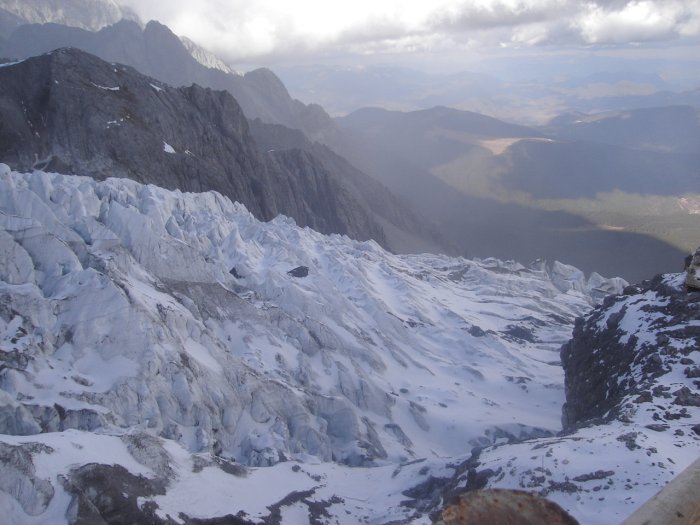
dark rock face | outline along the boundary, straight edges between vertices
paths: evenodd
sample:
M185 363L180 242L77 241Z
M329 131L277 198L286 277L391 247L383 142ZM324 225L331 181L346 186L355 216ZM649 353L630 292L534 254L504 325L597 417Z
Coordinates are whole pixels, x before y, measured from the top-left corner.
M288 176L276 183L275 190L280 204L285 203L285 214L295 218L300 226L309 226L323 233L338 233L362 240L373 239L385 246L387 245L383 229L371 216L371 211L347 192L342 181L336 180L333 174L328 170L312 155L302 150L294 149L282 151L271 151L265 154L272 172L285 172ZM297 197L295 189L300 186L304 188L303 199Z
M565 372L566 402L563 409L563 426L566 431L592 423L609 421L613 419L625 420L625 413L641 403L654 403L657 407L654 418L660 426L666 420L688 417L686 409L676 407L699 406L700 400L697 387L693 389L690 381L683 387L670 392L671 388L660 383L660 379L676 367L679 374L691 379L690 367L685 367L691 353L700 351L700 329L694 321L700 318L700 294L686 292L682 284L682 276L660 275L649 281L626 288L623 295L609 297L587 317L577 319L572 339L561 348L561 357Z
M280 213L293 217L299 225L311 227L323 233L342 233L361 240L372 238L384 243L383 230L312 155L286 152L275 156L261 153L249 131L248 123L239 105L229 93L214 91L196 86L174 89L145 76L128 67L110 64L76 49L64 49L0 69L0 158L17 170L37 168L64 173L75 173L96 178L123 177L168 188L195 192L214 190L242 203L257 217L267 221Z
M110 176L123 177L186 191L200 191L215 189L244 203L257 216L271 218L276 210L273 201L261 190L272 182L248 134L247 123L236 101L228 93L210 91L196 86L180 89L167 88L127 67L110 65L93 56L75 49L64 49L0 70L0 107L3 118L0 127L0 156L15 169L27 170L37 166L55 172L85 174L101 180Z
M74 497L72 505L75 516L73 522L77 524L107 523L142 523L163 524L171 522L160 519L155 513L156 506L147 503L140 509L137 498L165 493L165 484L163 480L154 480L132 474L120 465L102 465L93 463L82 466L72 471L70 477L62 480L64 489Z
M307 277L309 273L309 268L305 266L299 266L287 272L289 275L294 277L299 278Z
M481 449L475 448L469 458L454 467L454 473L448 477L437 477L430 475L426 480L401 493L408 498L401 502L402 506L415 509L417 514L428 513L434 521L438 520L446 502L456 501L460 495L472 491L478 491L484 489L489 481L496 473L490 469L479 469L480 464L479 460Z

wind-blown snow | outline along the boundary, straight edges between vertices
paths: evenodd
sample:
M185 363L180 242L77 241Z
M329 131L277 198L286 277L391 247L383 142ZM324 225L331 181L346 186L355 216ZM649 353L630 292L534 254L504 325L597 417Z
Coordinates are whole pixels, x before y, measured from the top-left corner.
M261 224L243 206L215 193L187 194L114 178L100 183L88 178L44 173L19 174L0 167L0 351L12 353L17 364L2 371L0 408L14 432L44 443L48 432L94 432L94 442L139 431L161 437L179 475L165 496L154 497L164 514L215 517L236 490L252 494L246 512L262 516L294 479L294 490L313 489L318 501L344 494L355 508L340 523L352 523L365 515L378 522L407 518L401 491L442 470L452 458L465 456L471 448L558 433L564 392L558 349L570 336L574 320L607 292L619 292L624 281L591 277L563 264L526 266L492 259L472 261L438 255L392 255L373 242L357 242L338 235L324 236L282 217ZM227 488L221 487L221 471L211 467L192 472L193 454L212 454L259 468ZM187 494L203 486L219 487L208 495L200 510L185 504ZM309 268L308 277L297 278L287 272L301 265ZM58 466L45 477L53 481L69 467ZM15 444L19 438L3 436L2 441ZM375 467L366 472L345 465ZM418 461L397 471L397 464ZM300 508L288 507L290 519ZM279 463L288 458L302 463Z

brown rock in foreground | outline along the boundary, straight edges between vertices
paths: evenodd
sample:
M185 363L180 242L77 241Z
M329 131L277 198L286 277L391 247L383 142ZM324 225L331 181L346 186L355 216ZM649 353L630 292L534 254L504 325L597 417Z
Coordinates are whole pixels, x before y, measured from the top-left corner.
M498 489L466 492L459 496L458 500L444 509L440 520L436 521L434 525L578 525L578 522L558 505L539 496L525 491Z

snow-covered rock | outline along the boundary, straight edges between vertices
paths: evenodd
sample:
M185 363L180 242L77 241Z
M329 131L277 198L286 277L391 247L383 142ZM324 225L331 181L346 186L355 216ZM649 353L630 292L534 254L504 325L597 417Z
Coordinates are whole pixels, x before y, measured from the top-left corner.
M462 467L471 469L471 481L452 478L443 485L443 492L483 486L532 490L553 499L587 525L619 523L696 459L700 452L700 293L686 293L683 274L667 274L625 289L624 293L607 297L602 304L586 316L577 320L572 339L562 349L567 399L563 412L564 432L556 437L530 440L521 443L485 448Z
M200 46L187 37L179 36L182 43L196 61L210 69L216 69L229 74L240 74L231 69L223 60L214 54Z

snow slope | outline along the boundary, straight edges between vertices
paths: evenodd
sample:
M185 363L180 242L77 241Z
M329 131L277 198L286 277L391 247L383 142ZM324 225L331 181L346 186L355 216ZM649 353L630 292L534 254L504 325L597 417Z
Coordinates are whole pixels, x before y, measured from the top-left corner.
M496 466L510 447L529 447L533 443L560 443L561 438L516 445L503 444L527 438L545 438L559 432L564 390L558 348L570 338L574 321L606 293L620 293L624 281L590 277L567 265L538 263L528 268L513 262L468 260L432 255L397 256L387 253L375 243L321 235L281 216L266 224L256 220L241 206L215 193L187 194L114 178L100 183L88 178L37 172L21 175L0 164L0 358L0 420L2 427L0 458L15 465L0 494L0 505L26 522L58 515L90 473L90 455L102 453L104 464L122 464L122 476L142 476L143 495L131 502L138 511L157 503L156 516L219 516L240 511L253 521L277 512L292 519L323 511L338 523L405 521L426 522L425 510L404 505L406 490L424 479L449 478L474 446L502 445L484 453L485 464ZM543 458L517 453L525 471ZM80 469L70 457L72 447L84 451ZM288 272L303 265L309 275L298 278ZM11 491L18 478L33 490ZM515 483L516 474L500 477L503 484ZM306 492L284 500L291 490Z
M492 486L536 490L552 498L586 524L619 523L700 456L700 334L700 293L687 293L684 286L685 273L662 275L626 289L623 294L606 298L604 303L577 323L572 340L561 350L566 372L567 402L564 412L566 431L562 436L485 449L480 456L480 467L494 472L488 483Z
M240 74L231 69L223 60L186 37L180 35L180 40L194 59L201 64L212 69L216 69L229 74Z

